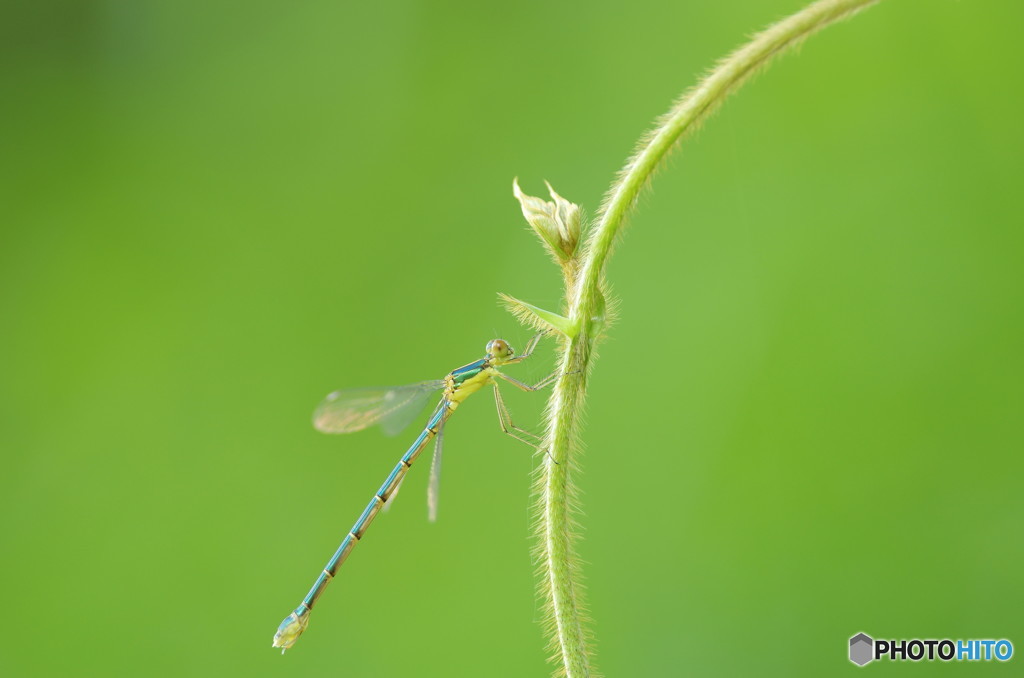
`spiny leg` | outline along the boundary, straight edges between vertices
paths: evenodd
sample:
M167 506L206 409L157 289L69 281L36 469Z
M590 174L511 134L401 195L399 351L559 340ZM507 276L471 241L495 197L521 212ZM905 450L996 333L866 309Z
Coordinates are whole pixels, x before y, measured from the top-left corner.
M527 384L505 374L501 372L496 371L496 376L510 383L520 389L529 392L536 391L546 387L558 379L562 374L556 371L536 384L532 385Z
M539 450L542 449L543 438L539 435L519 427L512 422L510 413L502 398L498 384L494 383L494 392L500 427L504 433Z
M507 361L503 364L515 364L523 361L527 359L531 356L534 349L540 340L547 333L541 332L531 337L522 354Z
M539 332L532 336L525 347L521 358L528 358L531 354L541 339L547 333L543 332Z
M544 437L521 428L513 424L510 413L503 400L497 381L493 382L496 406L498 411L500 425L504 433L516 439L529 445L539 451L543 450L553 462L557 464L544 444ZM522 390L530 392L539 390L551 384L560 376L560 372L555 372L536 384L530 385L508 376L498 370L494 370L494 374ZM502 364L509 365L521 362L530 357L537 344L546 333L540 332L531 337L525 348L524 353Z
M499 371L495 370L496 376L504 379L522 390L530 392L542 389L557 380L563 373L556 371L534 385L530 385L508 376ZM525 360L531 356L532 352L539 341L547 333L541 332L533 336L528 343L523 354L519 356L506 361L501 365L505 366L519 363ZM572 374L576 372L568 372L567 374Z
M504 433L516 439L529 445L538 451L544 451L552 461L557 464L558 462L554 460L544 443L543 437L539 435L521 428L512 423L510 413L505 405L498 386L497 382L493 382L495 398L499 419L500 425Z

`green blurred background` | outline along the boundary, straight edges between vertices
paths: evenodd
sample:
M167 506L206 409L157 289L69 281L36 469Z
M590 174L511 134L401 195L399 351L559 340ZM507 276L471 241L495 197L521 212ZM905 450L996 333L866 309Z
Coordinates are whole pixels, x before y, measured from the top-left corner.
M521 346L530 334L496 304L498 291L556 308L561 278L523 222L510 182L542 195L544 179L592 212L638 136L694 78L755 30L801 7L795 0L661 3L380 3L33 2L5 6L0 21L2 228L0 232L0 523L4 612L0 624L0 675L547 676L531 555L531 472L538 459L499 432L489 398L474 399L448 430L440 522L425 521L426 466L415 468L394 510L379 520L319 605L308 632L284 658L269 646L277 623L294 606L409 441L372 432L332 438L311 429L311 409L331 389L436 378L479 355L494 335ZM823 676L858 670L846 660L848 638L861 630L880 638L1010 638L1024 652L1023 338L1021 192L1024 144L1019 2L889 1L818 36L749 85L658 176L607 271L622 306L593 374L582 479L585 566L599 668L609 676L730 675ZM544 397L508 394L519 422L536 429ZM551 342L515 376L537 380L552 367ZM1020 675L1018 656L1008 665L968 665L957 671ZM905 665L873 665L878 674L906 675Z

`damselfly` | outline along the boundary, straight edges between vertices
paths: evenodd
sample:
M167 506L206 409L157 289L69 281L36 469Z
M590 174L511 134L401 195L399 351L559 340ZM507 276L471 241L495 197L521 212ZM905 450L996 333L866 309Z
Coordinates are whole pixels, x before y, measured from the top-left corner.
M535 391L551 383L558 375L554 374L534 385L528 385L504 374L497 368L520 362L528 358L542 335L538 334L531 339L522 355L516 357L512 347L502 339L494 339L487 344L485 357L454 370L442 379L393 388L344 390L330 393L314 413L314 427L325 433L350 433L378 424L388 433L396 433L407 425L423 408L430 394L443 389L442 397L423 430L401 458L349 531L299 606L282 621L273 639L273 646L282 648L282 653L293 645L308 625L310 612L339 567L349 555L378 513L395 495L408 470L431 439L436 439L428 491L428 513L431 521L436 520L444 425L450 416L465 399L488 384L493 385L500 425L505 433L536 448L541 449L540 437L513 424L498 387L498 378L526 391Z

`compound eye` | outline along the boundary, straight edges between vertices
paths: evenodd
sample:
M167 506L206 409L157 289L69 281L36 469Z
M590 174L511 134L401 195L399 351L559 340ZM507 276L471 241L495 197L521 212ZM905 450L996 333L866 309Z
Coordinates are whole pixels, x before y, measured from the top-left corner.
M486 350L489 355L495 357L505 357L511 353L511 349L507 343L501 339L494 339L487 344Z

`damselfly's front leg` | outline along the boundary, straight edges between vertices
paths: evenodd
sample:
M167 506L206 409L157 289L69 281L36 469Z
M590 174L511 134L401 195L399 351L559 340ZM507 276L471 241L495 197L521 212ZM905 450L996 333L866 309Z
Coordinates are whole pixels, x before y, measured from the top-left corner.
M545 335L544 331L531 337L522 354L516 357L510 359L503 363L505 365L515 364L523 361L527 359L531 356L534 349L540 340Z

